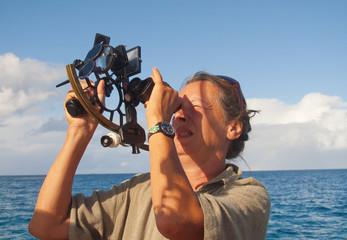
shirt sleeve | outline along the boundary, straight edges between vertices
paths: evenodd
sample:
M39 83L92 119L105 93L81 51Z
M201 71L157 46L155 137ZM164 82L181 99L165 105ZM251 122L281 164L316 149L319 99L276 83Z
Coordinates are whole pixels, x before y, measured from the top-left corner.
M240 180L230 186L224 186L219 190L213 193L202 193L199 195L199 199L204 215L204 239L213 240L222 240L227 239L244 240L251 239L249 240L265 239L266 235L266 230L269 216L270 204L269 197L265 188L254 179L249 178Z
M129 180L117 186L112 187L112 189L108 191L95 191L90 197L86 197L82 194L78 194L73 196L71 204L70 217L69 239L103 239L108 236L120 236L114 232L122 232L121 227L125 225L120 223L125 219L129 201L125 201L129 198Z

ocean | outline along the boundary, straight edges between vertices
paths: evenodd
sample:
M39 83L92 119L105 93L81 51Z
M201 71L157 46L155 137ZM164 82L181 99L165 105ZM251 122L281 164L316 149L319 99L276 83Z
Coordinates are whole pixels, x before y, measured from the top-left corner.
M267 188L271 198L271 214L266 239L347 239L347 170L301 170L299 171L265 171L247 172L243 174L246 176L253 176L262 182ZM0 176L0 239L34 239L27 231L27 226L32 214L39 188L45 176ZM77 175L74 180L73 193L81 192L89 196L94 189L108 189L113 185L118 183L132 176L134 174L99 174L95 175Z

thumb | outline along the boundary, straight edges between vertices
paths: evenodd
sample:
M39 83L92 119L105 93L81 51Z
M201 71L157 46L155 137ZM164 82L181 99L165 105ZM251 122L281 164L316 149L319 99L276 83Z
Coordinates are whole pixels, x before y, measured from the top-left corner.
M161 75L158 69L157 68L153 68L152 71L152 78L154 83L157 84L163 84L163 80Z

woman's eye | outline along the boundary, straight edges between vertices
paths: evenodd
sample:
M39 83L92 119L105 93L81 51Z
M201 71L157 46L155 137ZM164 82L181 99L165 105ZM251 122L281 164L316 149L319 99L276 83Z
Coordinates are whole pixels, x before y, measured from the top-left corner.
M210 105L204 104L192 104L193 108L200 109L211 109L212 107Z
M194 108L202 108L204 106L201 102L195 101L194 101L191 103Z
M207 109L211 108L211 104L209 104L206 102L199 100L193 100L192 99L191 104L194 108L207 108Z
M201 104L193 103L192 106L195 107L202 107L202 105Z

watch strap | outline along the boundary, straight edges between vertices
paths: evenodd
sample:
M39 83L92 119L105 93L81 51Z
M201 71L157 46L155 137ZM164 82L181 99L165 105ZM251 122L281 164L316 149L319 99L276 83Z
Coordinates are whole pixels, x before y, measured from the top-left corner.
M161 133L160 132L164 134L164 135L168 137L173 138L175 135L174 131L172 130L172 133L170 133L164 130L162 126L163 125L167 125L166 127L168 126L172 129L172 126L168 123L162 122L158 122L158 123L154 125L154 126L149 129L148 134L148 141L149 139L152 135L153 135L157 133Z

